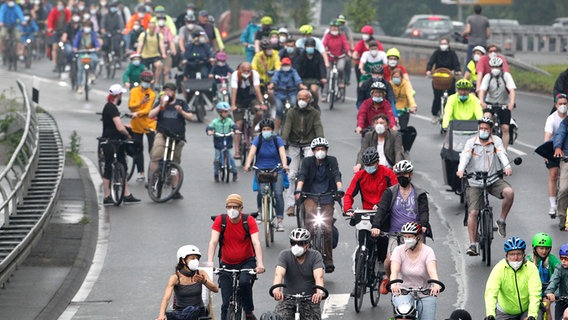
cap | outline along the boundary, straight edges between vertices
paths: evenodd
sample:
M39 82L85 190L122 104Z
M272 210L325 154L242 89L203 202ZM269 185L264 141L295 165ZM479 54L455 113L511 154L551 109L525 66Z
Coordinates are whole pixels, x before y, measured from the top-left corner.
M203 10L199 11L199 16L206 16L208 17L209 15L207 11L206 10Z
M282 65L291 65L291 60L287 57L286 57L282 59L281 62Z
M188 3L186 6L186 8L191 8L195 9L195 4L193 3Z
M169 82L167 83L165 83L163 87L164 91L166 89L177 90L177 87L175 83Z
M124 89L120 84L112 84L109 89L109 93L113 95L116 95L127 92L126 91L125 87Z
M235 203L241 206L243 205L243 201L241 196L238 194L230 194L226 199L226 204L233 203Z

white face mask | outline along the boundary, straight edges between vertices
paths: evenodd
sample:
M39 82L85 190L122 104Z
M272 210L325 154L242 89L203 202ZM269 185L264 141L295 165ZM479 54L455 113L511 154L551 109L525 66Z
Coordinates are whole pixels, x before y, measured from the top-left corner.
M316 151L315 155L316 159L322 160L323 159L326 157L326 151L321 150L317 150L319 151Z
M449 46L445 44L442 44L439 46L442 51L444 51L448 50Z
M284 66L280 69L282 69L282 71L286 72L291 70L291 67L289 66Z
M330 34L334 36L337 36L339 33L339 31L335 30L331 31L330 30Z
M520 261L508 261L508 263L512 269L513 268L516 271L517 270L521 267L524 261L522 260Z
M362 40L367 41L370 39L370 35L366 34L363 34L362 36Z
M302 109L306 107L307 107L308 104L309 103L303 100L298 100L298 107Z
M305 251L304 247L297 245L295 245L291 247L291 251L294 256L298 257L302 256L305 252Z
M241 73L242 77L246 79L250 77L250 73L242 73L242 75Z
M140 29L140 25L134 25L133 28L136 32L137 31Z
M489 52L489 57L490 59L493 58L497 57L497 53L495 52L491 52L490 54Z
M73 16L72 19L72 21L76 23L80 21L80 17L78 16Z
M397 66L398 60L393 59L389 59L388 61L388 65L391 67L393 67L393 68Z
M282 43L286 42L287 41L287 37L283 36L280 36L279 38L279 42Z
M84 33L90 33L91 32L91 28L83 28Z
M192 10L187 10L186 13L188 15L193 15L194 13L194 11Z
M384 133L386 131L386 127L382 124L378 123L380 124L375 125L375 130L379 135Z
M377 56L378 52L378 50L374 49L373 50L369 50L370 55L374 57Z
M476 55L473 56L473 60L476 62L480 60L481 55L476 54Z
M198 270L199 264L199 260L195 259L188 261L187 265L190 270L194 271Z
M234 219L238 217L240 213L239 210L235 209L227 209L227 215L228 215L230 219Z
M499 76L501 72L501 70L497 68L493 68L492 70L491 68L491 74L494 76Z
M158 26L165 26L165 22L167 21L163 20L158 20Z
M417 243L417 239L415 238L404 238L404 241L406 248L411 249L413 249L416 245Z
M566 114L568 111L568 106L566 104L562 104L558 106L558 112L564 114Z

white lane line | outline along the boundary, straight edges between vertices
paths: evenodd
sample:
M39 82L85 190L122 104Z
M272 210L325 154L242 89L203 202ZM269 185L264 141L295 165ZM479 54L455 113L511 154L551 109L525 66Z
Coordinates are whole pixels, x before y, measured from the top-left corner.
M528 154L524 152L511 146L509 146L507 150L507 151L515 153L522 156L523 156Z
M350 294L349 293L345 294L330 294L328 298L325 301L322 314L320 319L328 319L332 316L343 316L347 307L350 298Z
M525 143L521 141L516 140L515 143L516 144L518 144L533 150L533 151L538 147L527 143Z

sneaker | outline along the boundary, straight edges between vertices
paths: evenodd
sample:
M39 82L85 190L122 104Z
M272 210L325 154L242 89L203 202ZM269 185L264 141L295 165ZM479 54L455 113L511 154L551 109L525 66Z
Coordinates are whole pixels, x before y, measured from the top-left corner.
M477 250L477 248L476 244L471 244L468 248L466 252L467 255L472 256L478 256L479 254Z
M281 222L277 222L276 227L276 231L279 232L284 232L285 230L285 229L282 223Z
M71 66L67 65L66 65L64 69L65 72L69 72L71 70Z
M83 86L79 86L77 90L78 95L79 94L83 94L84 93L84 89Z
M180 200L184 199L183 195L180 194L182 193L176 192L172 197L172 199L176 200Z
M386 278L381 281L379 290L380 294L385 295L389 294L388 293L387 286L388 281L389 283L389 279Z
M145 177L143 173L139 173L137 179L136 177L136 181L141 182L145 181Z
M256 316L252 313L248 314L245 315L245 320L257 320Z
M239 181L238 180L238 176L237 172L234 172L233 175L232 181L235 182Z
M218 183L219 182L220 182L219 176L220 175L216 174L214 176L214 181Z
M110 204L114 204L114 202L111 196L108 196L104 198L103 203L105 205Z
M496 221L497 226L499 235L504 238L505 236L506 238L506 222L503 220L500 219Z
M439 120L438 116L432 116L431 123L435 125L436 124L437 124Z
M289 206L286 211L286 214L289 216L295 216L295 210L293 206Z
M131 194L129 195L124 197L124 202L127 203L133 203L140 202L141 200L136 198Z
M557 208L553 207L550 207L548 213L548 214L551 219L555 219L556 217Z

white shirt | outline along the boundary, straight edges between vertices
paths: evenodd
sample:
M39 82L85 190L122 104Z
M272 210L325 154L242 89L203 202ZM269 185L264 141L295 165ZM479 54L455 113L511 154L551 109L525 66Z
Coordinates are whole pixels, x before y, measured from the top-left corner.
M231 88L238 88L238 70L232 73L231 78ZM259 74L256 70L252 70L252 76L253 86L257 86L260 85L260 78ZM242 88L246 88L250 83L250 77L251 79L250 75L248 79L242 78L241 87Z
M382 65L387 65L388 61L387 62L387 57L385 52L379 50L376 56L373 57L370 53L370 51L367 51L362 54L360 62L364 64L368 62L371 63L377 63L382 61Z
M562 118L558 115L558 111L555 111L555 112L548 116L546 120L545 125L544 131L548 133L553 134L556 132L564 118Z
M389 168L391 168L391 167L386 158L384 151L384 140L382 141L378 140L377 146L377 150L379 154L379 164L385 166Z
M480 86L480 90L482 90L486 93L485 96L485 101L498 104L509 104L509 95L508 91L515 90L516 86L514 80L509 72L503 72L502 76L500 75L496 77L490 73L486 74L483 78Z

